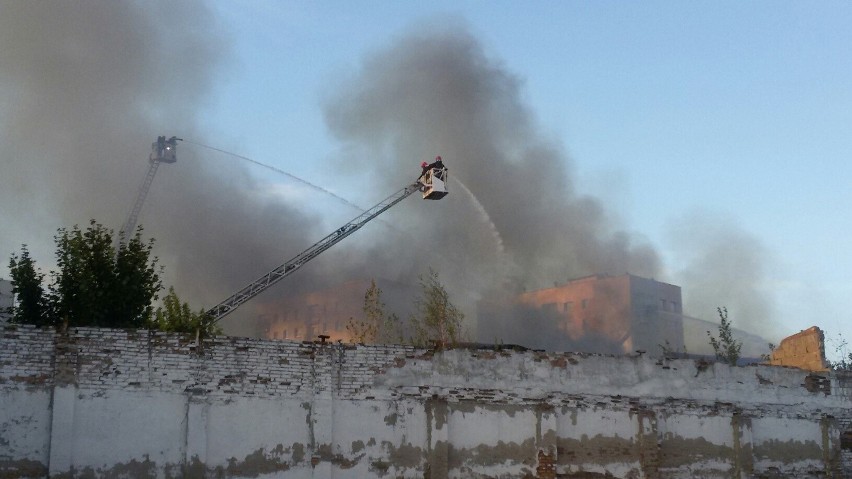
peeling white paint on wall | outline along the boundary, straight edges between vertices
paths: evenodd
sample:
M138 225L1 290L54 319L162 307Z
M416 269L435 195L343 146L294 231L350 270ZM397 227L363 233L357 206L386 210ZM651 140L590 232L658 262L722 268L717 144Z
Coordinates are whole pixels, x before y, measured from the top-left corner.
M622 478L750 477L773 473L777 477L841 477L852 472L839 438L852 424L849 379L767 366L735 367L698 361L574 354L460 349L437 352L398 346L353 346L219 337L197 348L188 337L153 332L81 328L62 333L28 327L2 326L0 346L0 476L177 477L544 477L601 474Z

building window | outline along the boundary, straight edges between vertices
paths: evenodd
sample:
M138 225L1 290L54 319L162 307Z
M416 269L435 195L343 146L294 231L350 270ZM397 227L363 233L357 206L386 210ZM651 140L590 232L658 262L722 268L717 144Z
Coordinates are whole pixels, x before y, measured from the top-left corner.
M662 311L666 311L667 309L667 304L666 300L662 299L660 301L660 308Z
M294 339L298 339L299 335L299 328L294 328Z
M572 312L573 308L573 302L564 302L563 305L563 312L570 314Z
M328 331L328 324L327 322L323 322L323 333L327 333Z
M588 300L586 299L582 299L581 302L581 309L586 309L588 304Z

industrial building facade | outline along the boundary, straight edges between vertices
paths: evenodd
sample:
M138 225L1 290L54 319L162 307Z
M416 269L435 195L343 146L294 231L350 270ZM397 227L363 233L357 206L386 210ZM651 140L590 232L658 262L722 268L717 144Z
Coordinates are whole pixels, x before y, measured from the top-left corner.
M594 335L619 345L623 353L631 353L637 350L659 355L663 348L678 352L683 352L684 341L681 287L628 274L618 276L594 275L577 279L549 288L523 293L516 298L519 303L541 309L557 319L559 329L569 338L576 341L588 335Z

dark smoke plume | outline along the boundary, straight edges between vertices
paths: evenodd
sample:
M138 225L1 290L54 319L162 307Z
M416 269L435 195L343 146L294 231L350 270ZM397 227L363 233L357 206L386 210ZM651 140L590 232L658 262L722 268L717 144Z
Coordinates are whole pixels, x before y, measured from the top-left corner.
M112 2L82 0L73 2L9 1L0 3L0 139L4 164L0 178L0 257L5 257L27 242L43 268L51 268L55 228L87 224L91 217L117 230L129 212L148 166L149 145L159 134L204 138L198 128L198 119L219 73L229 67L228 39L203 1ZM309 243L314 223L297 209L253 193L259 187L243 170L220 156L179 143L177 164L161 166L140 218L146 236L157 238L157 252L167 269L167 284L176 283L179 294L195 304L210 306L279 263L289 244L296 248ZM232 331L251 332L250 327Z
M433 204L409 205L405 216L398 220L417 237L413 242L382 243L369 252L372 264L398 263L397 258L410 259L408 268L396 272L411 275L431 265L452 287L452 291L468 295L462 301L476 302L485 292L508 285L511 291L549 286L553 282L595 273L654 275L660 270L656 251L608 222L600 200L579 193L570 168L571 162L561 146L539 134L535 120L521 98L522 81L486 55L478 41L460 24L440 27L432 25L394 40L393 45L366 58L356 76L331 95L324 110L329 129L346 147L340 167L358 171L369 170L378 190L387 190L415 179L419 163L441 153L453 178L461 181L476 196L474 201L456 183L450 182L451 195Z

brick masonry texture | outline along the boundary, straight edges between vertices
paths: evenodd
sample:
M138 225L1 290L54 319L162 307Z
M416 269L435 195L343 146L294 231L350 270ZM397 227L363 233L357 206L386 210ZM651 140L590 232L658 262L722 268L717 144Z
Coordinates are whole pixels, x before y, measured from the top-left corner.
M0 327L0 398L5 406L0 413L0 477L86 476L91 477L575 477L671 478L704 477L852 477L852 379L848 375L768 366L735 367L698 360L467 348L435 351L397 345L370 346L219 337L197 344L188 336L147 331L82 328L59 331L9 325Z
M824 335L820 328L815 326L783 339L770 356L770 364L778 366L789 366L812 371L828 371L828 366L825 358L824 347Z

